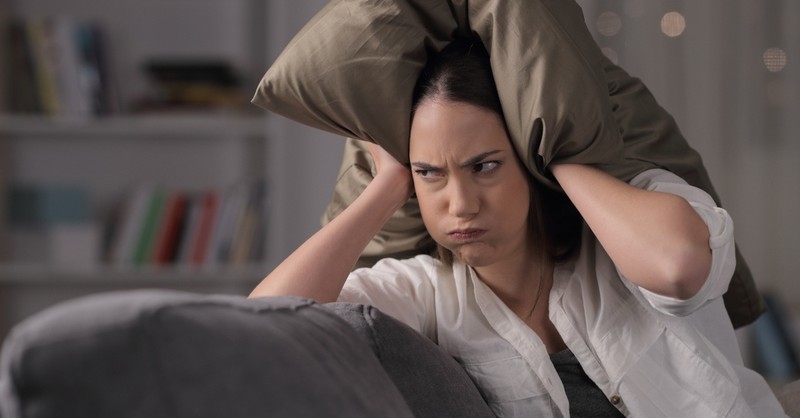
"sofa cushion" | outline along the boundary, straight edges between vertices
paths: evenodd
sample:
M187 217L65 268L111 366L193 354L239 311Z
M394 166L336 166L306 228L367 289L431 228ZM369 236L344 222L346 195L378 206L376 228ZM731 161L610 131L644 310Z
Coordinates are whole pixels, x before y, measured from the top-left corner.
M779 387L776 391L776 395L787 415L791 417L800 417L800 380L794 380Z
M494 415L484 401L474 383L456 360L430 340L401 322L371 306L344 302L336 302L325 305L351 325L367 342L403 396L416 417L444 417L448 416L469 417L493 417Z
M90 296L48 309L17 326L7 338L0 361L2 417L218 417L222 416L341 417L365 416L408 417L412 415L401 395L366 344L344 321L321 306L307 300L289 297L248 299L236 296L204 296L172 291L133 291Z

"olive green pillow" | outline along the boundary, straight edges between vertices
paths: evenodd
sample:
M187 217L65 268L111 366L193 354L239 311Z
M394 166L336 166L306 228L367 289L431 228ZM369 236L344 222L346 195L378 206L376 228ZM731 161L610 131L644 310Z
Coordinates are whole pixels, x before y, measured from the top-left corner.
M554 161L593 164L626 182L645 169L659 167L675 172L719 201L698 154L688 145L670 116L662 109L642 83L605 59L587 29L579 5L569 0L438 0L398 0L366 1L334 0L316 15L290 43L260 81L253 103L299 122L348 137L377 142L400 161L407 162L412 90L430 50L438 51L457 35L474 34L480 38L490 53L493 71L510 136L523 161L537 179L553 184L546 167ZM429 250L431 242L422 225L416 203L412 200L388 222L364 252L364 263L387 255L405 256ZM354 141L348 146L333 201L323 219L325 223L350 203L369 179L368 158ZM736 327L752 322L764 309L750 273L737 251L738 265L724 302Z
M377 142L401 162L407 162L412 91L430 50L439 50L458 34L476 33L491 53L493 69L511 137L530 170L542 181L549 182L545 167L554 159L574 162L616 165L622 156L621 139L608 103L601 54L584 24L581 9L571 1L469 1L400 0L368 1L334 0L316 15L293 39L265 74L253 99L253 103L299 122L345 136Z

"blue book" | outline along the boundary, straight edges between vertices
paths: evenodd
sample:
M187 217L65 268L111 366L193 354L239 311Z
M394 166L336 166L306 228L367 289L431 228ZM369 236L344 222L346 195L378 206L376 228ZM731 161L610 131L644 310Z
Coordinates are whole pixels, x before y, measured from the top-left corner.
M89 198L87 190L82 186L59 185L43 185L39 186L17 185L10 185L9 190L9 224L38 227L45 227L57 224L81 224L89 221Z

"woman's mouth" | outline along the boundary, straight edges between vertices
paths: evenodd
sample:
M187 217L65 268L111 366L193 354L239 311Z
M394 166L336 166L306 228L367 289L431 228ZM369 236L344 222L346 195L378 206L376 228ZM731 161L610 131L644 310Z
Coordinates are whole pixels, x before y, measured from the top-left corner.
M452 240L460 242L471 241L476 239L480 237L486 233L486 230L478 229L464 229L460 230L456 230L452 231L447 234Z

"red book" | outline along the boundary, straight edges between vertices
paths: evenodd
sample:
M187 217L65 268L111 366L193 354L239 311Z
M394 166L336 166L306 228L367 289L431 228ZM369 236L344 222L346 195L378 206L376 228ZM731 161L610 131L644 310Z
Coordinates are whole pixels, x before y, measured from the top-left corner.
M193 247L191 259L192 264L197 265L203 265L206 260L207 249L210 243L211 234L214 227L219 205L220 198L217 193L213 191L209 191L203 196L199 227L195 242Z
M177 245L180 234L184 216L185 216L187 204L187 199L185 195L179 192L175 192L169 196L161 222L152 259L155 264L168 264L174 260L177 252Z

